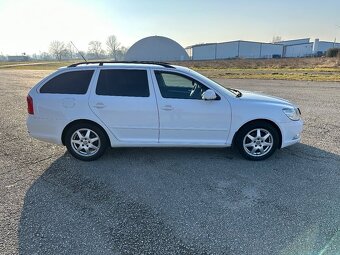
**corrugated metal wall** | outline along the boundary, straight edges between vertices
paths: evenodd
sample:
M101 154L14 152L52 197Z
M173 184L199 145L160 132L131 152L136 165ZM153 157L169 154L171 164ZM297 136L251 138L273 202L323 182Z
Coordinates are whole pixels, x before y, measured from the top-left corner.
M209 60L216 59L216 44L205 44L207 45L202 45L193 47L192 50L192 59L195 60Z
M261 53L261 58L271 58L274 56L272 55L281 56L282 58L283 54L283 50L284 46L282 45L276 44L272 44L264 43L262 44Z
M305 44L293 45L285 46L284 57L290 58L295 57L300 57L311 56L313 52L313 43L307 43L309 44Z
M283 50L283 45L264 43L253 42L243 41L234 41L230 42L211 44L205 44L192 46L192 60L212 60L217 59L240 58L272 58L274 54L282 56Z
M238 57L239 47L239 42L228 42L224 43L221 43L217 44L216 55L216 59L221 59L234 58Z
M251 42L240 41L239 44L239 57L242 58L260 58L261 54L261 43Z
M333 48L340 48L340 43L329 42L323 41L319 41L318 49L315 50L317 51L326 52L328 49Z

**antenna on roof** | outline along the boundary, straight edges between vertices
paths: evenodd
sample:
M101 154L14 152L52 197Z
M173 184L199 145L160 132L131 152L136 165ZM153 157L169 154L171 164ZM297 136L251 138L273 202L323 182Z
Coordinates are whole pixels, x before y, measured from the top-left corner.
M70 41L71 43L78 52L79 55L83 58L86 63L88 62L78 49L74 44L72 41Z

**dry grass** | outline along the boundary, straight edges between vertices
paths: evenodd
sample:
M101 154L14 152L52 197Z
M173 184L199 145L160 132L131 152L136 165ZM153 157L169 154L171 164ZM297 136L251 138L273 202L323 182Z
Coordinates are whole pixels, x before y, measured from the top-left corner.
M322 68L340 68L340 64L337 58L323 58L298 58L276 59L233 59L229 60L207 61L193 61L173 62L175 63L193 68L207 68L222 69L226 68L247 69L267 69L265 68L274 69L280 69L285 68L289 69Z
M0 70L2 69L6 69L25 70L55 70L63 66L66 66L71 64L75 62L73 61L61 61L63 62L52 61L48 62L43 61L39 62L0 62Z
M298 59L257 59L251 60L239 59L215 61L195 61L175 62L175 64L183 65L193 69L211 78L247 79L263 79L286 80L326 81L331 81L340 82L340 61L336 58L300 58Z

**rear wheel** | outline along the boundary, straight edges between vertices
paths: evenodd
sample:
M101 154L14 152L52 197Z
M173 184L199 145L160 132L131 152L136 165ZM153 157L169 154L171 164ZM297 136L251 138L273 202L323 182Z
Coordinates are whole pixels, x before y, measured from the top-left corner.
M254 122L256 123L251 123L241 129L238 133L236 139L236 145L239 151L244 158L251 160L257 161L265 159L271 156L275 151L278 147L279 141L279 135L276 129L270 124L266 122Z
M65 143L68 150L75 158L85 161L90 161L95 160L99 158L104 154L107 147L108 142L105 134L103 130L97 126L90 123L79 123L71 126L67 131L65 137Z

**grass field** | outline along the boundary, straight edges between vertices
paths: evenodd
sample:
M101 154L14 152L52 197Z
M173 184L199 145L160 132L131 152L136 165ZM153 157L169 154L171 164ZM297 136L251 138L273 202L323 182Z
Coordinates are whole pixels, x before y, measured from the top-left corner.
M292 80L315 81L340 81L340 60L335 58L301 58L297 59L264 59L244 60L240 59L215 61L196 61L176 62L176 64L180 64L193 69L211 78L247 79L281 80Z
M61 67L69 65L75 62L76 61L60 61L62 62L54 61L50 61L48 62L42 61L40 62L0 62L0 70L2 69L29 70L55 70Z
M302 58L300 59L276 59L244 60L240 59L215 61L195 61L173 62L173 64L177 64L189 67L211 78L247 79L281 80L293 80L316 81L333 81L340 82L340 60L336 58ZM33 70L55 70L60 67L70 65L71 63L78 62L77 61L66 61L58 62L54 61L48 62L0 62L0 69Z

